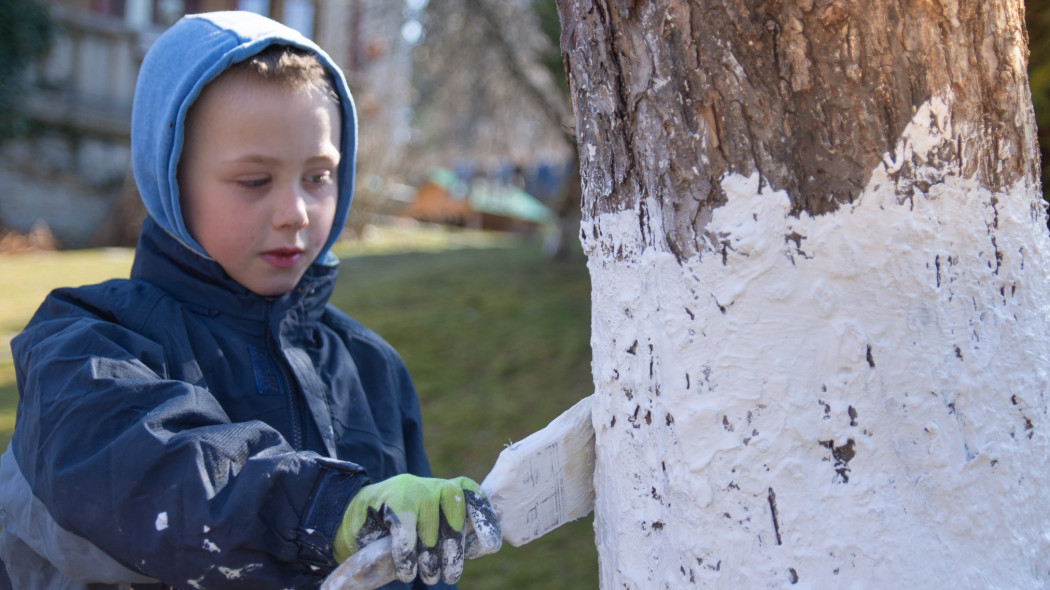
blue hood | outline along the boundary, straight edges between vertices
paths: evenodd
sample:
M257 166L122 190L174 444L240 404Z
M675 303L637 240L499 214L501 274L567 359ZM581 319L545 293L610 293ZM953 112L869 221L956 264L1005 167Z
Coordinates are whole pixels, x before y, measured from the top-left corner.
M336 262L329 249L338 238L346 219L352 198L357 137L357 124L354 104L342 72L332 59L314 43L296 31L272 20L249 12L229 11L185 16L160 36L147 53L140 69L134 98L131 131L134 175L140 194L149 214L159 226L188 247L206 257L206 252L188 232L181 214L177 169L184 141L184 128L187 111L206 85L233 64L243 61L272 45L286 45L313 52L332 74L342 113L341 160L338 171L339 199L331 233L317 261L330 265Z

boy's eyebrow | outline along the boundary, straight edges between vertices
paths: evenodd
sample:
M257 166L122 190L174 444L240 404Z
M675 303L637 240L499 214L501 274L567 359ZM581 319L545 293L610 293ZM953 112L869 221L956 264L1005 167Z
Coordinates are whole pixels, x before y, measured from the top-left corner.
M308 162L323 162L337 164L340 162L341 156L340 152L336 151L332 153L323 153L311 157L306 160Z
M248 154L241 156L237 156L226 159L223 163L230 164L253 164L274 165L280 163L280 158L272 157L259 154ZM309 157L304 161L309 163L322 162L338 164L340 160L340 153L337 151L330 154L322 153Z
M231 164L246 163L273 164L277 162L277 158L270 157L259 154L250 154L248 155L233 157L226 159L225 163Z

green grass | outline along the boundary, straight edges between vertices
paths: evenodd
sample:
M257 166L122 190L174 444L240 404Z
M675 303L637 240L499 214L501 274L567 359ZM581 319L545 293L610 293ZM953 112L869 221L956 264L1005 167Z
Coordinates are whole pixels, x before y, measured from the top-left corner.
M108 249L65 252L41 252L17 255L0 255L0 276L5 277L4 287L0 292L0 449L5 449L14 429L17 397L17 391L9 344L11 338L24 327L49 291L57 287L89 284L111 278L128 276L133 256L132 251L125 249Z
M16 418L17 390L15 382L15 375L9 352L0 356L0 452L6 448L14 429Z
M436 476L466 475L481 481L504 445L540 428L592 390L589 341L590 285L584 263L562 264L546 261L536 244L481 234L428 232L423 239L386 231L381 239L359 244L340 244L336 251L344 258L333 303L380 333L403 355L417 385L423 413L427 448ZM597 588L597 557L590 517L560 528L521 548L505 547L500 553L469 562L459 587L464 590ZM0 274L19 277L0 292L0 334L9 336L23 326L48 290L57 285L87 283L127 274L131 259L128 251L93 251L0 257ZM17 391L7 345L0 357L0 442L5 446L13 427ZM424 252L403 252L423 243Z
M334 303L383 335L402 354L415 379L423 410L427 449L437 476L467 475L481 481L502 447L540 428L593 389L590 373L589 324L589 281L584 265L563 266L549 262L533 246L345 259ZM460 585L463 590L500 588L527 589L597 588L597 556L589 517L520 548L507 547L500 554L469 562Z
M128 277L134 253L127 249L106 249L63 252L39 252L16 255L0 254L0 272L5 279L0 298L0 337L7 339L22 329L37 307L50 290L60 286L78 286L116 277Z
M437 476L467 475L479 480L484 477L503 445L537 430L592 390L589 342L589 282L583 265L565 266L550 263L533 247L516 247L345 259L334 303L378 331L400 351L413 374L423 409L428 449ZM597 559L590 522L588 518L521 548L507 548L499 554L469 563L461 585L464 590L498 588L597 588Z

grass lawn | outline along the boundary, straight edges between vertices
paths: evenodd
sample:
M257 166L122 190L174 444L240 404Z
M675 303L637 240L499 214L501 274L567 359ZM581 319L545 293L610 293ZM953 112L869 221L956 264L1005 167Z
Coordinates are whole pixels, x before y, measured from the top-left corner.
M43 252L18 255L0 255L0 276L6 278L0 294L0 449L5 449L14 427L17 393L9 345L10 339L23 328L49 291L56 287L89 284L110 278L128 276L132 261L132 251L124 249L62 252Z
M584 263L560 264L546 260L536 244L469 234L431 234L423 239L388 231L379 239L360 244L341 244L336 251L343 257L339 283L331 302L379 332L402 354L416 382L422 406L428 452L437 477L467 475L481 481L504 445L540 428L592 390L589 339L590 284ZM5 446L12 430L17 395L7 342L25 323L48 290L54 286L88 283L127 274L132 257L128 251L88 251L20 256L0 256L0 276L11 277L0 294L0 338L4 339L0 360L0 442ZM461 590L597 588L597 558L590 517L563 527L521 548L505 547L500 553L467 563Z

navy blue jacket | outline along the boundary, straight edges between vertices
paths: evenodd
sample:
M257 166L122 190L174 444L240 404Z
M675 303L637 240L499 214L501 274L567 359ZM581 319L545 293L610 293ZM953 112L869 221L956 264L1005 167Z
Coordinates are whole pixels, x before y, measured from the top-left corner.
M334 529L351 496L370 479L378 481L398 473L431 474L423 448L418 401L408 373L396 352L373 332L326 303L336 279L336 267L315 264L294 291L275 299L256 296L225 275L218 264L191 251L147 218L130 279L53 292L12 345L20 394L15 435L0 464L0 550L16 588L84 588L86 582L160 582L180 588L302 588L315 586L335 565L330 554Z

